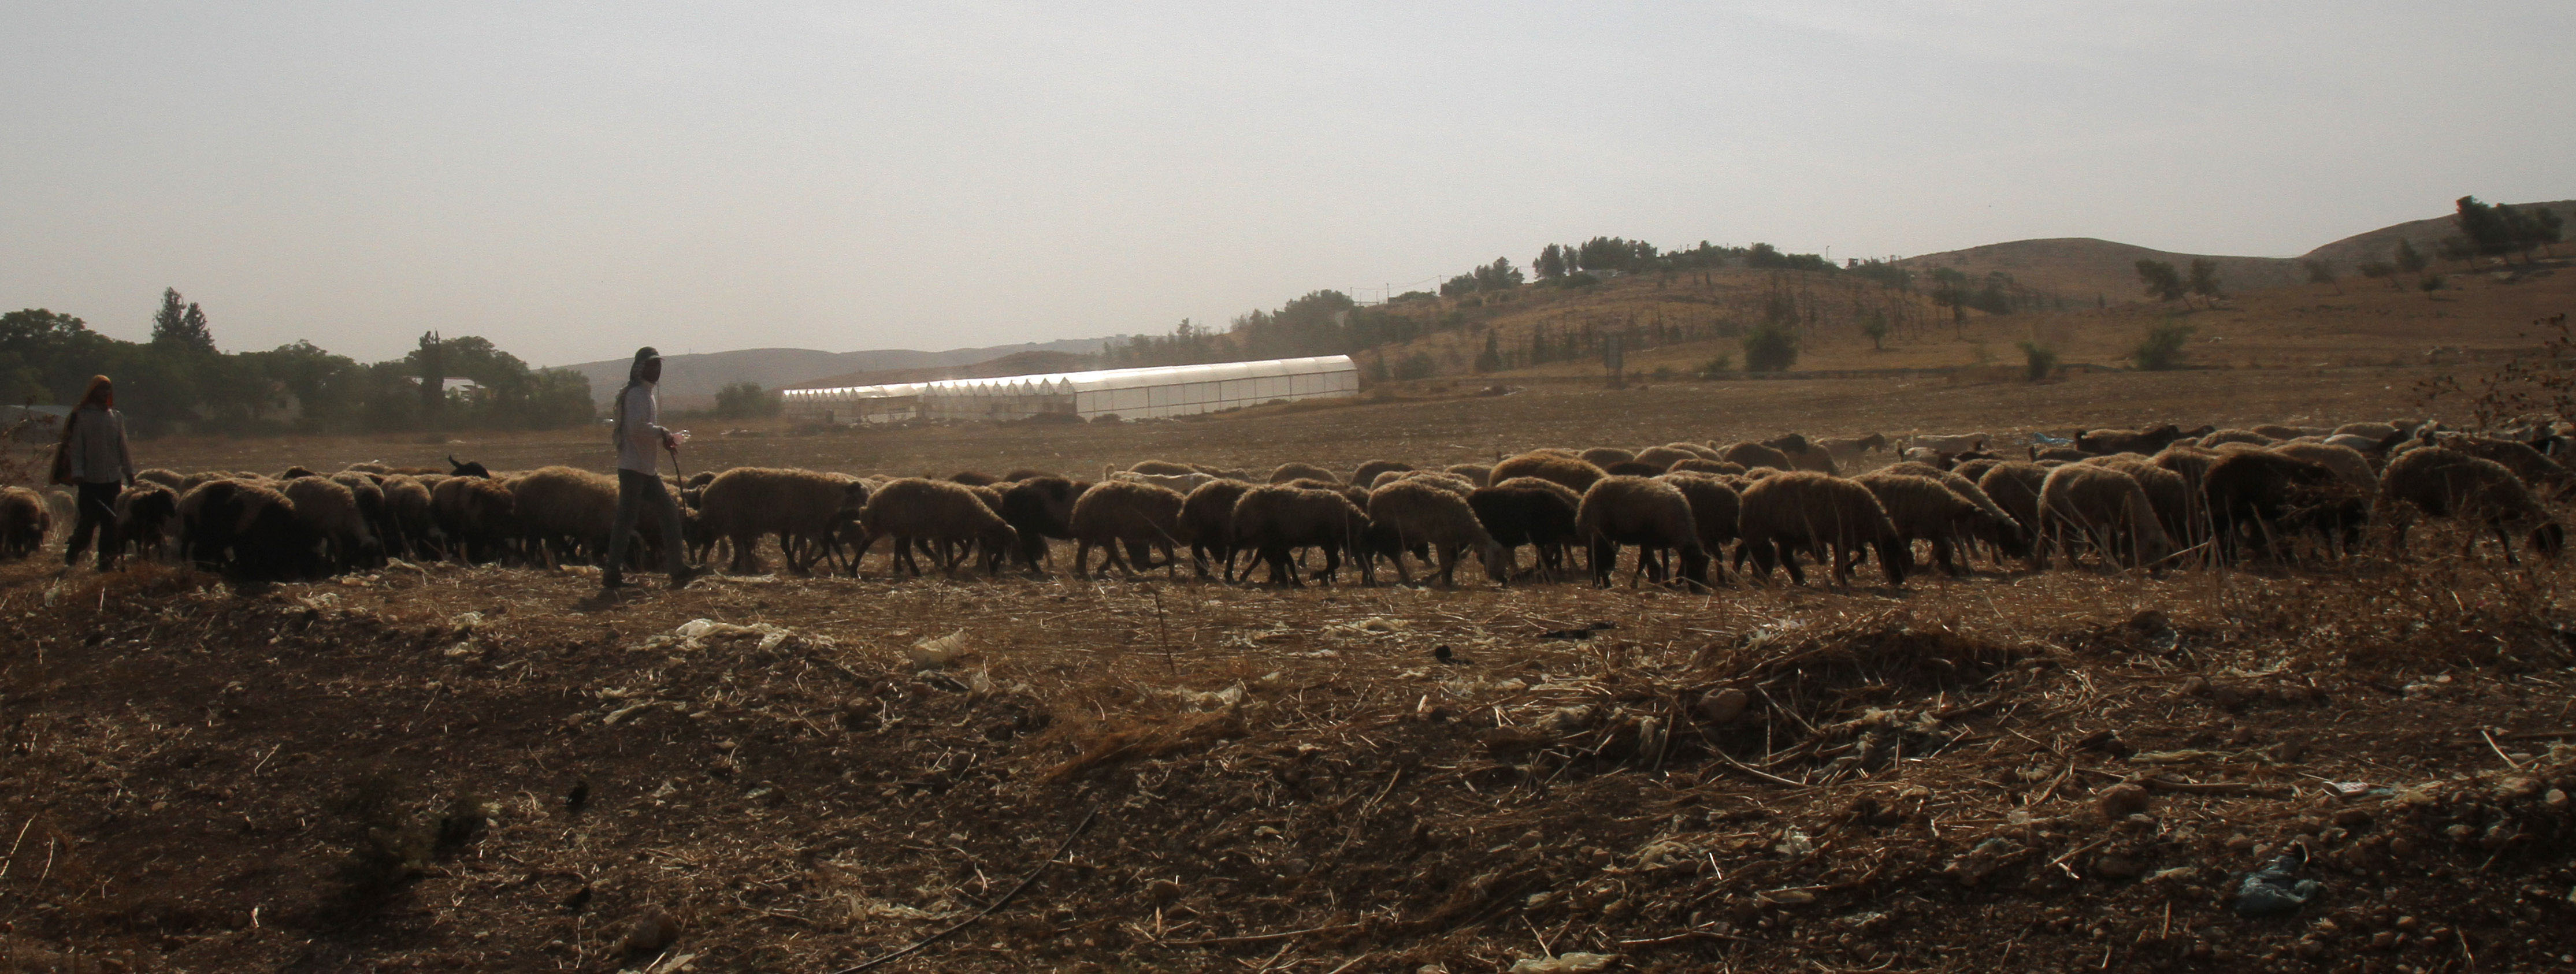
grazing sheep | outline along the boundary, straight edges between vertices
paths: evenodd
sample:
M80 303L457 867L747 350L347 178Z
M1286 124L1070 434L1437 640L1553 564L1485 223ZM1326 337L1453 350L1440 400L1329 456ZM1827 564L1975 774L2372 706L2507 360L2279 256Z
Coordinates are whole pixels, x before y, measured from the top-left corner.
M2030 532L2033 521L1997 503L1979 484L1977 479L1956 469L1944 469L1914 461L1906 461L1880 468L1877 473L1923 477L1940 483L1981 512L1985 517L1969 519L1966 537L1986 543L1999 557L2026 557L2030 550ZM1999 464L2005 461L1987 458L1974 462Z
M1106 551L1102 569L1114 564L1127 576L1165 566L1176 579L1178 571L1175 550L1181 533L1180 518L1186 499L1184 493L1150 483L1121 480L1100 483L1083 492L1073 507L1068 525L1076 547L1075 577L1089 578L1088 555L1095 545ZM1120 548L1135 550L1139 558L1132 565ZM1149 561L1148 551L1160 552L1161 562ZM1193 489L1215 480L1199 474L1202 479Z
M2042 485L2037 530L2040 541L2034 561L2044 568L2050 549L2065 551L2070 562L2074 561L2070 540L2077 535L2087 540L2108 565L2120 560L2133 567L2153 564L2172 554L2172 546L2143 487L2135 478L2117 469L2099 465L2071 464L2052 469Z
M2332 470L2349 485L2365 493L2375 492L2378 484L2378 475L2367 455L2344 446L2304 442L2277 443L2267 449L2273 452L2308 462L2320 464Z
M1239 480L1217 480L1202 486L1185 496L1180 517L1180 535L1190 543L1194 571L1199 578L1210 578L1209 557L1214 556L1222 565L1216 574L1226 582L1234 582L1234 557L1236 553L1232 524L1233 511L1243 494L1254 488L1254 484Z
M1033 573L1043 574L1041 563L1049 559L1048 539L1071 539L1070 519L1074 505L1089 485L1051 474L1012 478L1015 482L1003 492L1001 515L1014 530L1018 541L1017 553L1023 566Z
M1193 471L1186 471L1176 474L1155 474L1126 471L1104 470L1104 482L1124 482L1137 483L1160 487L1178 494L1184 494L1218 478Z
M1624 449L1603 446L1586 449L1577 454L1578 458L1605 469L1616 463L1634 462L1639 459L1637 454Z
M524 534L517 517L515 499L507 486L486 476L461 475L444 479L431 489L433 518L451 546L447 554L475 564L516 554L516 541Z
M1477 487L1487 486L1491 482L1492 467L1488 465L1468 464L1457 464L1445 468L1444 472L1463 478Z
M1184 475L1200 472L1186 464L1156 460L1146 460L1134 464L1127 468L1129 472L1161 476Z
M1588 546L1590 570L1596 587L1609 587L1622 546L1635 545L1640 549L1637 569L1631 576L1632 588L1651 564L1658 564L1657 551L1670 550L1680 552L1682 580L1694 588L1708 589L1709 552L1702 545L1689 500L1674 484L1654 478L1612 475L1597 482L1584 493L1577 517L1578 532Z
M1535 570L1552 577L1563 569L1565 548L1581 540L1576 523L1582 496L1556 482L1533 476L1508 479L1474 491L1466 498L1479 521L1500 548L1501 564L1508 568L1516 565L1516 549L1524 543L1535 546Z
M1719 450L1721 460L1734 463L1749 469L1756 468L1768 468L1780 470L1795 469L1789 456L1784 451L1759 443L1737 442Z
M2374 440L2356 435L2337 434L2325 437L2322 442L2327 445L2340 446L2352 449L2361 454L2370 461L2375 469L2386 460L2388 452L2394 447L2406 440L2403 436L2395 435L2383 440Z
M1954 576L1967 574L1963 560L1957 556L1954 542L1975 535L1997 536L2006 532L2003 514L1976 506L1941 481L1919 475L1872 472L1850 478L1874 495L1899 537L1909 572L1912 568L1912 543L1917 540L1931 541L1934 566Z
M1668 467L1634 461L1627 461L1608 465L1604 469L1605 474L1612 476L1653 477L1659 476L1667 471Z
M186 477L176 471L165 468L151 468L137 472L133 478L139 482L155 483L168 488L175 492L182 490Z
M1393 532L1399 548L1426 545L1436 559L1439 585L1452 586L1457 562L1466 550L1474 548L1492 580L1504 581L1505 573L1497 543L1482 526L1464 494L1454 491L1425 478L1405 478L1370 491L1366 511L1373 524ZM1401 582L1410 584L1410 575L1400 554L1393 559Z
M113 541L120 551L129 550L141 556L157 559L166 557L169 535L176 526L178 494L167 487L155 482L143 481L138 477L136 485L121 492L115 503L116 518Z
M1289 462L1281 465L1274 470L1268 479L1268 483L1279 484L1297 480L1311 480L1339 484L1339 476L1328 469L1312 464L1300 462Z
M1865 461L1868 453L1889 451L1889 443L1881 433L1872 433L1865 436L1854 438L1824 438L1810 441L1822 450L1840 466L1857 466Z
M950 482L972 487L986 487L1001 483L1001 479L989 474L977 471L961 471L952 474L946 479Z
M2212 541L2219 557L2231 563L2239 558L2243 542L2255 541L2276 558L2284 554L2282 543L2290 536L2311 532L2328 541L2354 542L2367 515L2368 491L2350 485L2330 467L2274 452L2259 450L2226 454L2210 467L2202 484Z
M362 472L344 470L327 478L351 490L362 516L378 540L382 552L388 556L396 555L395 544L396 530L387 507L382 485L376 477Z
M2160 451L2150 459L2154 464L2183 476L2191 489L2196 492L2200 491L2210 468L2220 458L2219 454L2186 444L2175 444Z
M389 475L395 473L394 469L381 462L370 461L350 464L344 467L344 472L352 472L381 475Z
M992 566L1002 554L1019 548L1022 538L994 507L1007 504L1007 497L985 498L977 486L920 478L904 478L891 481L867 494L855 517L860 537L851 558L852 573L877 538L892 538L889 574L909 570L916 578L923 574L915 551L933 542L943 554L957 552L939 559L942 572L953 574L969 549L981 546Z
M1495 484L1518 477L1535 477L1558 483L1579 494L1607 475L1601 468L1578 458L1540 451L1531 451L1497 463L1489 475Z
M2516 562L2510 531L2526 531L2527 543L2546 557L2556 558L2565 543L2565 528L2543 507L2526 484L2500 463L2439 447L2414 450L2392 461L2381 479L2372 515L2390 528L2392 552L2402 554L2405 537L2416 514L2460 519L2492 532L2509 562ZM2478 535L2472 531L2462 556L2472 553Z
M836 539L857 522L871 491L864 481L800 469L741 467L725 471L709 483L700 498L699 512L703 536L727 540L732 550L728 571L742 575L760 571L757 547L763 536L776 534L785 566L796 574L809 574L814 563L832 555L839 548ZM849 569L854 575L862 550L851 558Z
M2252 432L2278 440L2287 440L2305 436L2329 436L2333 431L2329 428L2292 426L2283 424L2262 424L2249 427Z
M1700 453L1673 446L1656 446L1637 451L1628 461L1648 465L1660 470L1670 470L1675 463L1687 460L1701 460ZM1600 464L1606 468L1609 464Z
M180 556L199 565L244 578L274 580L308 576L318 569L313 560L320 541L302 528L287 497L271 486L247 480L219 479L202 483L180 497Z
M1985 472L2008 461L1998 458L1980 458L1957 463L1948 471L1973 482L1981 479Z
M1462 497L1471 492L1479 485L1463 477L1449 474L1444 471L1420 470L1393 474L1394 480L1387 479L1387 475L1381 475L1378 487L1397 481L1419 481L1457 494Z
M2576 474L2526 443L2495 438L2463 435L2438 440L2440 447L2499 463L2514 473L2538 494L2546 498L2561 499L2576 491Z
M1920 434L1908 437L1905 441L1904 454L1919 449L1928 450L1936 454L1953 454L1984 450L1992 438L1989 433L1979 432L1963 434Z
M1269 564L1271 583L1292 586L1301 584L1291 552L1302 547L1318 547L1324 550L1326 566L1314 574L1317 579L1329 579L1337 573L1343 551L1359 546L1369 525L1367 515L1344 494L1334 490L1309 489L1283 485L1265 485L1247 491L1237 503L1232 519L1235 544L1254 551L1254 564Z
M1049 477L1063 478L1062 474L1054 472L1032 468L1023 467L1014 469L1002 476L1002 480L1014 483Z
M2126 473L2138 482L2156 513L2159 525L2176 545L2190 545L2202 540L2206 532L2205 500L2182 474L2156 465L2151 460L2131 454L2116 454L2094 458L2087 462Z
M1762 442L1766 446L1779 451L1788 458L1792 469L1809 470L1838 475L1840 472L1829 452L1812 444L1801 435L1793 433Z
M1746 473L1746 468L1741 465L1721 460L1713 460L1702 458L1690 458L1676 461L1665 469L1667 473L1688 472L1716 475L1740 475Z
M1804 550L1826 566L1835 584L1849 585L1851 568L1875 549L1890 585L1901 585L1910 561L1903 541L1878 500L1867 488L1850 480L1811 471L1783 472L1757 481L1742 492L1740 522L1743 555L1749 557L1759 573L1766 579L1775 564L1785 568L1794 584L1806 583L1795 554Z
M2051 447L2044 449L2034 446L2029 449L2028 454L2031 461L2036 462L2042 461L2081 462L2097 455L2069 447Z
M1373 486L1378 476L1386 471L1409 471L1415 469L1412 465L1398 461L1386 460L1372 460L1361 463L1345 483L1366 488Z
M269 479L284 482L307 477L318 477L318 473L297 463L289 467Z
M481 462L459 462L451 455L446 459L451 468L449 472L451 476L490 479L493 473Z
M409 557L420 557L431 552L435 543L435 521L431 491L417 478L407 475L390 475L383 485L387 519L396 529L387 536L388 550L397 550Z
M2144 430L2098 429L2076 433L2072 444L2076 449L2092 454L2109 454L2126 452L2151 455L2180 440L2196 438L2216 431L2214 427L2207 426L2187 432L2170 422Z
M2264 435L2255 431L2233 428L2217 430L2198 439L2198 445L2206 449L2215 449L2224 444L2235 443L2249 444L2257 446L2269 446L2281 439Z
M1978 477L1978 487L1995 505L2023 527L2027 537L2035 537L2039 524L2041 490L2050 469L2034 463L2005 461L1989 469Z
M617 481L601 474L565 466L547 466L509 481L529 558L542 563L590 563L603 559L611 541L618 493ZM658 530L644 532L647 539L659 538Z
M2344 424L2333 429L2331 435L2348 435L2361 437L2376 441L2380 441L2399 434L2401 430L2395 424L2379 422L2356 422ZM2412 433L2411 429L2402 432Z
M0 488L0 556L13 560L26 558L41 549L52 522L52 516L42 496L35 491L24 487Z
M317 476L303 476L287 481L281 491L292 504L294 515L306 534L321 539L327 548L327 562L338 572L381 564L382 547L359 507L354 493L346 485Z
M1713 572L1721 583L1725 580L1725 568L1716 558L1739 538L1741 500L1739 491L1735 485L1716 475L1684 471L1665 474L1658 478L1673 485L1689 502L1693 519L1702 548L1710 555Z

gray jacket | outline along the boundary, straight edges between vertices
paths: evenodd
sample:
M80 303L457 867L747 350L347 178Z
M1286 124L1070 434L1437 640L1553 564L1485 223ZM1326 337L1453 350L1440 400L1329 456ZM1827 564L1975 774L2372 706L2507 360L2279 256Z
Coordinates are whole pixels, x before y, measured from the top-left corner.
M129 482L133 477L134 467L129 454L121 412L92 406L67 415L70 437L63 447L67 454L71 480L77 483L110 484Z
M658 395L653 383L635 382L622 391L619 397L615 433L617 440L619 469L651 474L657 472L662 442L668 431L658 425Z

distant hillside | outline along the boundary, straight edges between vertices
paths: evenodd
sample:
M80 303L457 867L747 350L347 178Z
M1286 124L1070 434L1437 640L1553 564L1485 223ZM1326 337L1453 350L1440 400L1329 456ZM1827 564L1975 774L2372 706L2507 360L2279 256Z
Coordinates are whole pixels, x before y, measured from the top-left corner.
M1095 367L1090 356L1060 351L1030 350L961 366L873 370L849 373L797 384L790 388L817 388L923 382L967 378L983 378L1079 371Z
M771 348L696 354L666 355L661 393L668 408L686 408L709 400L723 385L748 381L773 389L808 383L824 377L879 370L954 367L1030 352L1086 355L1098 352L1107 340L1092 338L930 352L914 350L870 350L836 353L805 349ZM564 366L587 375L595 399L605 404L625 382L630 360L620 359Z
M2435 251L2435 243L2458 232L2452 216L2447 215L2398 224L2350 236L2316 248L2303 257L2330 261L2339 273L2349 276L2360 263L2387 260L2399 239L2411 240L2417 248L2430 257ZM2541 206L2556 212L2567 225L2576 228L2576 199L2534 204L2512 204L2518 209L2528 206Z
M2008 242L1908 258L1898 264L1925 274L1937 267L1952 267L1978 279L1998 270L2012 276L2020 285L2089 306L2099 296L2114 302L2144 300L2135 265L2141 259L2164 261L2186 269L2194 259L2215 259L2222 286L2232 292L2264 289L2304 282L2304 272L2297 259L2181 254L2091 238L2059 238Z

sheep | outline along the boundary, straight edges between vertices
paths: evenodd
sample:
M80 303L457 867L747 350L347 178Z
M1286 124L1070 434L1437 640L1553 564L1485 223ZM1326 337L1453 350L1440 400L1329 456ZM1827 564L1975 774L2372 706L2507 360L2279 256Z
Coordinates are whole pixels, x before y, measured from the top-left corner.
M1609 587L1621 547L1634 544L1640 548L1638 569L1631 577L1632 588L1650 563L1656 563L1655 551L1670 549L1680 552L1682 581L1696 589L1708 589L1709 552L1702 546L1689 500L1674 484L1653 478L1629 476L1607 476L1585 491L1577 516L1578 533L1588 545L1590 570L1596 587Z
M1425 478L1405 478L1370 491L1366 511L1372 523L1392 531L1400 548L1426 544L1436 559L1440 586L1453 586L1457 562L1467 549L1474 548L1491 579L1502 582L1506 576L1497 543L1481 525L1466 496ZM1409 584L1412 579L1400 554L1394 560L1401 582Z
M1577 521L1582 496L1561 484L1534 476L1508 479L1473 491L1467 498L1480 523L1500 547L1501 564L1508 568L1516 564L1516 549L1524 543L1535 546L1536 571L1552 575L1562 569L1565 547L1578 541Z
M1002 482L1001 478L978 471L959 471L948 476L946 481L972 487L988 487Z
M1789 459L1791 469L1809 470L1838 475L1840 472L1829 452L1812 444L1801 435L1793 433L1762 442L1764 445L1779 451Z
M451 476L490 479L493 473L481 462L459 462L451 455L446 458L451 468L449 472Z
M1910 560L1899 534L1875 496L1865 487L1853 481L1812 471L1783 472L1755 482L1741 493L1740 532L1744 540L1740 551L1749 556L1757 571L1767 579L1775 563L1785 568L1793 583L1805 585L1805 577L1796 560L1796 553L1803 549L1826 565L1835 584L1849 585L1851 568L1871 550L1877 551L1889 585L1902 585Z
M1579 459L1535 450L1502 461L1496 465L1489 475L1495 483L1519 477L1530 476L1555 482L1579 494L1607 475L1600 467Z
M2526 443L2480 436L2452 436L2438 441L2442 447L2499 463L2514 473L2541 496L2557 499L2576 491L2576 474Z
M388 535L388 548L414 557L431 550L436 525L431 492L419 479L408 475L390 475L383 485L387 519L395 528Z
M2138 482L2156 513L2159 525L2177 545L2195 544L2202 539L2206 529L2205 500L2182 474L2156 465L2150 460L2131 454L2116 454L2097 458L2087 462L2126 473Z
M2230 561L2238 559L2241 542L2247 535L2277 556L2287 535L2312 532L2350 545L2366 517L2368 493L2347 483L2331 467L2268 451L2228 453L2210 467L2202 483L2212 540L2220 558Z
M2039 524L2040 496L2049 469L2034 463L2004 460L1978 477L1977 486L1995 505L2023 527L2027 538L2035 535Z
M1989 433L1978 432L1962 434L1919 434L1908 437L1904 442L1904 454L1920 448L1938 454L1952 454L1983 450L1992 438Z
M300 478L320 476L316 472L299 464L295 464L273 476L269 479L281 482L291 481Z
M1184 475L1200 472L1186 464L1156 460L1139 461L1127 468L1128 472L1161 476Z
M1940 480L1913 474L1874 472L1850 478L1874 495L1899 537L1909 572L1912 568L1912 543L1918 539L1932 542L1933 565L1954 576L1968 573L1955 551L1954 540L1972 535L2000 536L2015 532L2003 512L1974 504Z
M1415 469L1412 465L1398 461L1386 460L1372 460L1361 463L1345 483L1365 488L1373 486L1376 478L1382 473L1388 471L1409 471Z
M1456 464L1443 469L1446 473L1463 478L1477 487L1483 487L1492 482L1490 465L1468 464Z
M2198 492L2205 481L2209 469L2220 457L2218 453L2200 449L2196 446L2176 443L2154 454L2150 459L2155 465L2182 475L2192 490Z
M2344 424L2334 428L2330 435L2346 435L2363 437L2375 441L2384 440L2402 432L2395 424L2381 422L2356 422ZM2412 432L2412 429L2403 432Z
M1578 458L1605 469L1617 463L1634 462L1640 459L1636 453L1615 447L1594 447L1579 452Z
M523 533L518 522L514 497L506 485L485 476L459 475L441 481L431 489L433 518L451 545L448 554L473 564L515 554L515 542Z
M2117 469L2099 465L2071 464L2052 469L2042 484L2037 529L2040 540L2034 562L2045 568L2049 549L2067 549L2070 534L2082 534L2100 554L2107 566L2123 555L2131 566L2151 565L2172 554L2172 546L2143 487L2135 478Z
M1760 443L1740 442L1723 448L1719 451L1721 460L1738 464L1748 469L1765 467L1782 470L1794 469L1791 458L1781 450Z
M2269 446L2277 442L2282 438L2268 436L2249 430L2231 428L2218 430L2197 439L2197 444L2206 449L2215 449L2224 444L2237 443L2249 444L2257 446Z
M1160 487L1178 494L1184 494L1218 478L1205 474L1187 470L1174 474L1158 474L1127 471L1104 470L1104 482L1130 482Z
M1104 569L1114 564L1127 576L1156 567L1167 567L1174 578L1178 571L1175 550L1181 530L1180 519L1186 496L1178 491L1146 482L1115 480L1094 485L1075 502L1068 525L1076 547L1075 577L1088 578L1088 556L1094 546L1105 548ZM1133 565L1121 551L1123 545L1138 555ZM1149 561L1147 551L1160 551L1161 562ZM1190 485L1193 489L1215 480L1199 474L1203 482Z
M617 481L603 475L566 466L547 466L509 481L529 558L559 562L602 560L610 543L618 497ZM645 531L646 539L659 538L659 531Z
M852 485L867 495L856 513L856 527L861 536L851 558L852 575L856 574L858 563L877 538L892 538L889 574L908 570L917 578L923 573L914 552L925 542L936 542L944 552L953 544L962 551L969 546L982 546L990 560L1019 548L1022 537L994 507L1007 504L1007 497L984 498L978 486L915 477L892 480L871 492L865 485ZM961 557L942 558L941 570L953 574Z
M294 515L306 534L321 539L328 548L328 562L336 569L344 571L381 563L382 546L360 509L354 494L346 485L317 476L303 476L287 481L281 491L292 504Z
M2151 455L2180 440L2197 438L2217 431L2210 425L2186 432L2171 422L2144 430L2100 429L2078 432L2073 439L2074 448L2092 454L2108 454L2126 452Z
M361 515L378 541L382 552L388 556L395 554L396 527L392 522L381 483L366 473L344 470L327 478L348 488L352 493Z
M1480 485L1463 477L1450 474L1443 471L1419 470L1393 474L1396 481L1417 481L1449 491L1463 497ZM1379 487L1395 481L1386 480L1386 475L1381 475Z
M2001 555L2022 556L2029 551L2029 532L2032 520L1997 503L1979 484L1976 479L1957 470L1947 470L1913 461L1906 461L1884 467L1873 472L1923 477L1939 482L1987 516L1971 520L1971 536L1988 543ZM1986 459L1977 462L2000 464L2000 460Z
M139 482L155 483L168 488L175 492L181 490L186 477L176 471L165 468L149 468L136 473L133 478Z
M776 533L783 560L791 572L809 574L814 563L837 550L835 538L857 523L871 492L866 482L800 469L740 467L725 471L707 485L700 501L701 530L706 537L727 539L733 551L728 572L753 573L760 570L756 547L763 536ZM864 547L850 557L849 571L855 576Z
M381 475L388 475L395 472L391 467L383 463L374 461L347 464L343 472L367 473Z
M1958 463L1948 471L1973 482L1981 479L1985 472L2008 461L1998 458L1980 458Z
M1338 491L1267 484L1245 492L1236 505L1232 520L1235 545L1254 550L1254 564L1269 564L1271 583L1295 586L1301 583L1290 553L1298 547L1320 547L1325 551L1326 566L1314 574L1317 579L1328 579L1337 572L1343 551L1358 544L1368 526L1367 514Z
M1741 465L1725 461L1693 457L1688 459L1677 460L1666 468L1666 473L1689 472L1717 475L1740 475L1746 472L1746 468Z
M2047 461L2080 462L2098 455L2070 447L2051 447L2043 449L2033 445L2028 451L2029 459L2033 462Z
M1822 438L1811 441L1840 466L1856 466L1864 462L1868 453L1889 451L1889 443L1882 433L1874 433L1855 438Z
M120 492L114 507L116 517L113 542L121 550L131 549L136 554L157 559L165 556L170 532L176 527L178 493L156 482L143 481L138 477L135 485Z
M1031 573L1044 574L1040 563L1048 559L1050 538L1071 539L1070 522L1073 506L1089 485L1051 474L1012 478L1014 482L1003 491L1001 515L1017 534L1019 560Z
M2400 554L2415 513L2466 520L2493 532L2509 563L2517 563L2509 530L2526 530L2528 545L2553 560L2565 546L2565 529L2537 500L2527 484L2498 462L2439 447L2414 450L2391 462L2380 481L2372 516L2389 527L2392 553ZM2477 536L2473 531L2462 554L2473 552Z
M1217 480L1201 486L1185 496L1180 517L1180 536L1190 543L1194 571L1199 578L1211 577L1208 558L1213 555L1222 563L1217 575L1230 584L1234 579L1234 560L1235 550L1232 526L1233 509L1244 493L1255 486L1244 480Z
M2268 448L2272 452L2328 467L2355 489L2368 493L2376 490L2379 476L2365 453L2343 446L2320 443L2289 442L2275 444Z
M2259 424L2249 428L2252 432L2278 440L2287 440L2305 436L2327 436L2333 433L2332 428L2294 426L2283 424Z
M22 559L40 551L53 519L42 496L36 491L23 487L0 488L0 558Z
M1655 446L1638 451L1628 459L1633 462L1652 466L1660 470L1669 470L1676 463L1688 460L1701 460L1700 453L1673 446Z
M180 556L206 568L222 570L239 577L263 580L279 580L312 574L319 540L306 532L294 513L292 502L275 488L252 481L225 478L204 482L179 498Z
M1678 489L1688 502L1702 548L1710 555L1713 572L1721 582L1725 581L1724 568L1715 558L1739 537L1741 496L1736 486L1715 475L1684 471L1666 473L1659 478Z
M1268 479L1268 483L1281 484L1296 480L1313 480L1339 484L1339 476L1328 469L1312 464L1300 462L1289 462L1276 467Z
M2371 461L2375 468L2384 461L2389 450L2404 441L2404 437L2396 435L2383 439L2376 440L2361 436L2346 434L2337 434L2324 437L2322 442L2327 445L2346 447L2355 450Z
M1655 477L1667 472L1668 466L1632 461L1611 464L1603 468L1605 473L1611 476Z
M1001 477L1002 481L1014 483L1049 477L1063 478L1062 474L1055 472L1026 467L1012 469Z

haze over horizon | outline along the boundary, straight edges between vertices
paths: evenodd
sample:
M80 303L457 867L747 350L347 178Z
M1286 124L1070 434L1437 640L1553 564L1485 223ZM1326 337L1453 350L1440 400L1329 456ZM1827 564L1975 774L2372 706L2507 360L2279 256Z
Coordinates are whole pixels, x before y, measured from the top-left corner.
M2343 236L2442 212L2460 194L2511 202L2569 198L2576 129L2562 123L2576 10L2563 4L1960 4L1345 6L1260 10L976 4L935 7L463 4L398 8L253 1L0 5L0 125L0 308L52 307L119 338L141 339L165 285L204 305L227 351L305 340L367 361L399 355L424 330L481 335L537 365L614 358L645 342L675 353L761 347L939 349L1166 330L1184 316L1209 325L1317 289L1423 288L1501 255L1524 267L1542 244L1615 234L1672 246L1759 241L1841 257L1920 254L2026 238L2093 236L2177 252L2291 256Z

